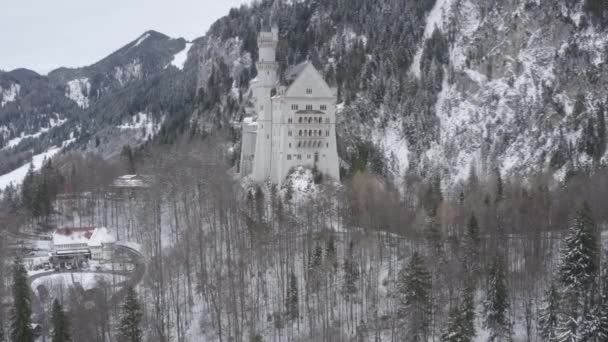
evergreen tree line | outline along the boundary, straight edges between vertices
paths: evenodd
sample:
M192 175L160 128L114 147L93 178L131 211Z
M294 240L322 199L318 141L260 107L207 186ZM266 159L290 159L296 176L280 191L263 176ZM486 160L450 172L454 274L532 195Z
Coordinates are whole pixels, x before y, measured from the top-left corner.
M35 218L42 217L48 217L53 211L52 205L58 193L63 192L64 178L60 171L53 166L51 159L45 159L39 171L35 171L33 163L30 164L28 171L23 181L21 188L21 199L23 207Z

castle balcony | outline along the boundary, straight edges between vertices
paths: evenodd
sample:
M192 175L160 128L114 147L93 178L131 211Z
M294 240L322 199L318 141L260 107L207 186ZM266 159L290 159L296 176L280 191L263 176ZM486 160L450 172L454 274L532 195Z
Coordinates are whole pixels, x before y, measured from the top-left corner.
M260 32L258 36L258 42L276 42L274 35L272 32Z

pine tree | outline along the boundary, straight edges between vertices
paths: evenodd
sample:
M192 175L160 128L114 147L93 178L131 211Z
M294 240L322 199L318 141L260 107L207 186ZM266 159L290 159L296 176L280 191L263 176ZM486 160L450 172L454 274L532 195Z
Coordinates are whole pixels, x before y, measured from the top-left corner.
M466 279L464 288L462 292L462 301L458 304L450 306L446 332L441 336L441 341L448 342L471 342L476 335L475 326L474 288L472 285L472 281Z
M509 320L508 312L510 307L509 302L506 274L506 267L501 256L496 256L489 270L488 279L488 289L486 295L486 299L484 303L484 314L485 316L484 327L490 331L490 341L508 341L511 335L511 324Z
M325 252L326 250L326 262L331 265L334 271L338 268L337 254L336 252L335 239L332 233L329 238L327 242Z
M56 298L53 303L52 310L52 317L51 319L53 328L52 337L52 342L66 342L71 341L69 330L70 330L69 323L67 316L66 316L62 306Z
M463 293L463 298L460 310L462 314L462 328L463 326L462 335L465 341L472 341L476 335L475 322L475 298L474 300L475 292L475 288L473 280L468 278L465 282L465 285Z
M288 320L294 320L298 319L299 313L299 302L297 282L297 278L294 272L290 272L289 286L286 293L286 315Z
M597 276L599 269L598 241L597 232L592 212L587 203L584 203L582 207L577 211L569 232L564 241L564 247L561 254L559 277L564 289L563 303L564 311L563 318L559 325L559 341L578 341L584 332L585 322L588 318L593 299L593 290L597 281Z
M479 252L481 241L479 226L477 219L474 213L471 213L466 229L466 232L464 245L464 267L465 271L469 274L476 280L479 275L480 270L479 261Z
M126 164L127 172L131 174L135 174L136 173L135 160L134 156L133 151L130 145L124 145L120 155L122 160L124 160Z
M28 170L22 184L21 191L22 204L27 210L31 212L33 211L33 207L35 192L35 172L33 163L30 163Z
M600 285L600 294L594 304L591 312L586 316L582 334L583 340L588 341L608 341L608 263L604 262L604 265Z
M138 342L142 341L142 332L140 328L140 324L143 314L140 304L138 300L136 292L132 287L128 287L125 302L122 309L122 314L119 325L118 330L119 341L124 342Z
M540 310L538 325L540 334L547 342L557 341L557 330L560 319L560 314L561 296L557 288L553 282L547 291L545 295L543 306Z
M31 327L31 310L30 291L27 279L27 273L20 258L16 258L13 267L13 299L14 301L11 320L11 341L16 342L32 342L34 339Z
M404 320L407 335L411 341L426 341L429 335L431 312L432 305L431 298L431 292L432 280L430 272L426 268L423 258L415 251L408 264L399 272L398 289L398 293L399 307L398 314L400 318Z
M429 246L434 253L438 256L443 256L443 247L442 234L440 226L435 217L431 217L428 224L428 230L426 236Z

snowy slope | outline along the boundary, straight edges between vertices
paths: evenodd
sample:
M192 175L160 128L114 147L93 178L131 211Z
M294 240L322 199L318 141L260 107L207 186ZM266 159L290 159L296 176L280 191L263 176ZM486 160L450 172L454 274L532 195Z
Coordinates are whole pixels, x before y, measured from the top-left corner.
M12 139L8 141L6 145L3 149L6 149L17 146L21 143L22 140L30 138L34 139L40 137L44 133L48 132L51 128L62 126L66 121L66 119L61 119L59 115L55 113L55 118L51 118L49 121L50 123L49 127L41 128L38 132L31 134L23 134L20 136Z
M22 182L26 175L31 164L28 163L4 175L0 175L0 189L3 189L10 184L12 184L15 186L19 186ZM33 156L32 161L35 170L40 169L45 159L52 158L56 154L62 150L58 147L53 147L43 153Z

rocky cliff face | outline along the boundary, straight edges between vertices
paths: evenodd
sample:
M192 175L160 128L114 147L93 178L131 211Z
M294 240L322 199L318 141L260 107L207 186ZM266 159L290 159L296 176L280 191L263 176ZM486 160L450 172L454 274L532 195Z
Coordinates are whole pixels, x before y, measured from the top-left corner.
M560 179L568 170L607 163L604 110L607 99L608 77L607 32L583 10L584 2L556 1L499 1L495 2L438 0L434 10L436 16L430 16L426 26L435 25L450 37L448 70L436 106L436 114L439 119L439 137L423 155L423 164L433 166L458 179L466 177L472 164L484 173L498 168L505 174L526 174L544 171L555 173Z

